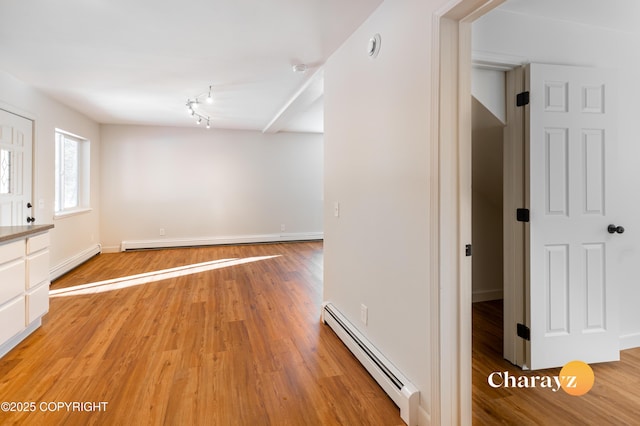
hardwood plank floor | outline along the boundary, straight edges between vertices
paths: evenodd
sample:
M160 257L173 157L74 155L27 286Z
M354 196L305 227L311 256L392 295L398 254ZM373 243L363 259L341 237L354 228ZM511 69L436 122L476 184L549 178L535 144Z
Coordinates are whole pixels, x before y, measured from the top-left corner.
M620 362L596 364L592 365L595 376L595 383L590 392L583 396L570 396L562 390L554 393L550 389L539 388L519 389L492 388L487 381L489 375L495 371L502 372L507 371L514 376L548 375L553 376L558 375L560 369L554 369L531 372L524 372L503 359L502 354L502 300L473 304L473 361L472 365L473 397L473 424L481 425L640 425L640 348L622 351Z
M258 425L402 425L397 408L328 327L321 324L319 316L322 293L322 242L229 246L101 254L53 283L50 309L43 326L0 361L0 401L36 402L36 412L0 412L0 424L67 425L103 424ZM61 410L41 411L41 402L106 402L106 410L90 412ZM124 278L128 276L172 269L163 274ZM243 259L243 264L229 259Z

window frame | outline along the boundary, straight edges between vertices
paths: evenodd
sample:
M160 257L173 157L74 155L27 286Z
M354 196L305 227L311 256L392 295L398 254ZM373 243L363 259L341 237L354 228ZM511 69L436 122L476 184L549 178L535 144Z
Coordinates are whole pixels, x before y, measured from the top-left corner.
M54 148L54 219L91 211L90 200L90 141L86 138L57 128L55 129ZM77 143L77 162L76 191L77 205L70 207L64 207L65 187L64 183L65 177L63 164L65 160L64 149L64 141L71 141Z

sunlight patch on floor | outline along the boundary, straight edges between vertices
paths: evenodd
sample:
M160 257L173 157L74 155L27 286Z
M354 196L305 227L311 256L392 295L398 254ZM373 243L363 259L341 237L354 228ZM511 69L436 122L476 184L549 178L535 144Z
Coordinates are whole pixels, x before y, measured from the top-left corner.
M263 256L234 259L224 259L194 264L162 270L90 283L59 289L50 290L49 294L51 298L58 297L65 297L100 293L132 287L154 282L195 274L228 267L280 257L280 255L274 255L270 256Z

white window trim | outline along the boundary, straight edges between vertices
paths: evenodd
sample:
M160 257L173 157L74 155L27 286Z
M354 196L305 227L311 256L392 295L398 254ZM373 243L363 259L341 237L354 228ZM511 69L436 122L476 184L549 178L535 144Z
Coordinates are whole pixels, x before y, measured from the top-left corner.
M64 219L70 217L79 215L92 212L93 208L89 207L85 207L87 208L78 208L76 209L59 212L54 213L54 215L53 219L55 220Z

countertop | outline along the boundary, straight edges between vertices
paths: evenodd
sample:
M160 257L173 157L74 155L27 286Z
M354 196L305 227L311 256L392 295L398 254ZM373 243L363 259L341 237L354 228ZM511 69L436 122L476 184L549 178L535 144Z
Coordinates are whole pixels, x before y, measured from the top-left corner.
M14 226L0 226L0 244L14 240L18 239L22 239L34 234L40 233L48 230L53 228L55 226L52 224L46 224L42 225L36 225Z

